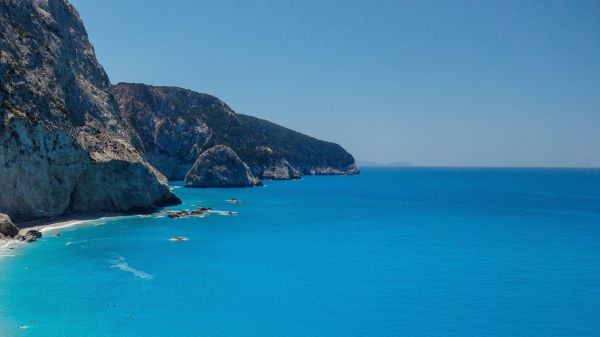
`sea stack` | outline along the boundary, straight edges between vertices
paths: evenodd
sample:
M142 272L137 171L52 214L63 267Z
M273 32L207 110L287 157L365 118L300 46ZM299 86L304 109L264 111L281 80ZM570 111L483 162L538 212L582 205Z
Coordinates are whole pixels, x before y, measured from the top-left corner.
M254 176L248 167L231 148L223 145L216 145L200 155L185 177L185 187L249 187L262 185L259 179Z
M97 60L77 11L65 0L28 1L4 0L0 3L0 100L0 195L0 212L8 213L15 221L80 212L148 210L179 201L169 190L166 178L147 162L136 147L139 141L128 120L121 117L106 74Z

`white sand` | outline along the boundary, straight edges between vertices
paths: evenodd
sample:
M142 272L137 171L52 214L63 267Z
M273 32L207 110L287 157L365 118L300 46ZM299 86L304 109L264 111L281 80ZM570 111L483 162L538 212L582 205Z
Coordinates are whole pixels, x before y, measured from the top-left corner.
M60 217L48 220L38 222L34 221L24 223L16 224L20 229L20 234L25 234L29 230L37 230L43 233L44 232L67 228L86 223L111 217L123 216L126 214L118 213L113 213L104 212L100 213L97 213L85 215L77 215Z
M19 233L23 235L30 230L37 230L43 233L71 227L111 217L124 216L124 214L118 213L93 213L95 214L83 215L78 215L61 217L48 220L38 221L33 221L22 223L17 223L16 226L20 228ZM14 249L24 243L17 240L5 239L0 241L0 259L7 257L14 257ZM13 249L9 249L9 247L13 247Z

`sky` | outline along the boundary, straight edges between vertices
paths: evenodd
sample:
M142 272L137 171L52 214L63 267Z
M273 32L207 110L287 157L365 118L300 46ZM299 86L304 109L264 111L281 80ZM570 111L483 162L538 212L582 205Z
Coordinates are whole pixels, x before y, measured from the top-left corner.
M95 0L71 0L80 13L99 60L113 82L134 82L182 87L217 96L238 112L263 118L318 138L339 143L360 161L381 162L407 162L419 166L483 166L600 167L600 1L405 1L305 0L301 1Z

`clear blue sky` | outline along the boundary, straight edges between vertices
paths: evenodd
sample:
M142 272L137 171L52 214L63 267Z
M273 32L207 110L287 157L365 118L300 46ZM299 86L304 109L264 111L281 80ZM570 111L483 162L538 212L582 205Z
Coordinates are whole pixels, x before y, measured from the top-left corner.
M114 84L121 81L178 86L218 96L238 112L264 118L319 138L339 143L361 160L383 162L406 161L416 165L469 166L600 166L600 1L354 1L350 0L314 1L226 1L71 0L82 16L98 57Z

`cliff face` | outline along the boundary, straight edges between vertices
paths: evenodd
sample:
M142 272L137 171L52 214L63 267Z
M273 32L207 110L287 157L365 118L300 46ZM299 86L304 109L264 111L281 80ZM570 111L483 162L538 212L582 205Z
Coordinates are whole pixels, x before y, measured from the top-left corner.
M18 220L60 215L68 212L125 211L148 209L178 201L169 191L165 178L146 161L134 145L141 143L127 120L122 118L110 89L109 79L97 60L78 13L66 0L41 0L37 1L1 0L0 8L0 211Z
M120 83L112 87L122 114L133 126L141 140L140 148L149 162L170 179L182 181L200 154L216 145L225 145L231 148L250 169L253 175L261 179L291 179L298 178L303 174L355 174L359 173L352 156L339 145L319 140L269 122L256 118L235 113L231 108L217 98L212 96L174 87L159 87L140 84Z
M230 147L222 145L216 145L202 153L195 162L185 177L185 187L249 187L262 185L259 179L253 176L249 168Z

